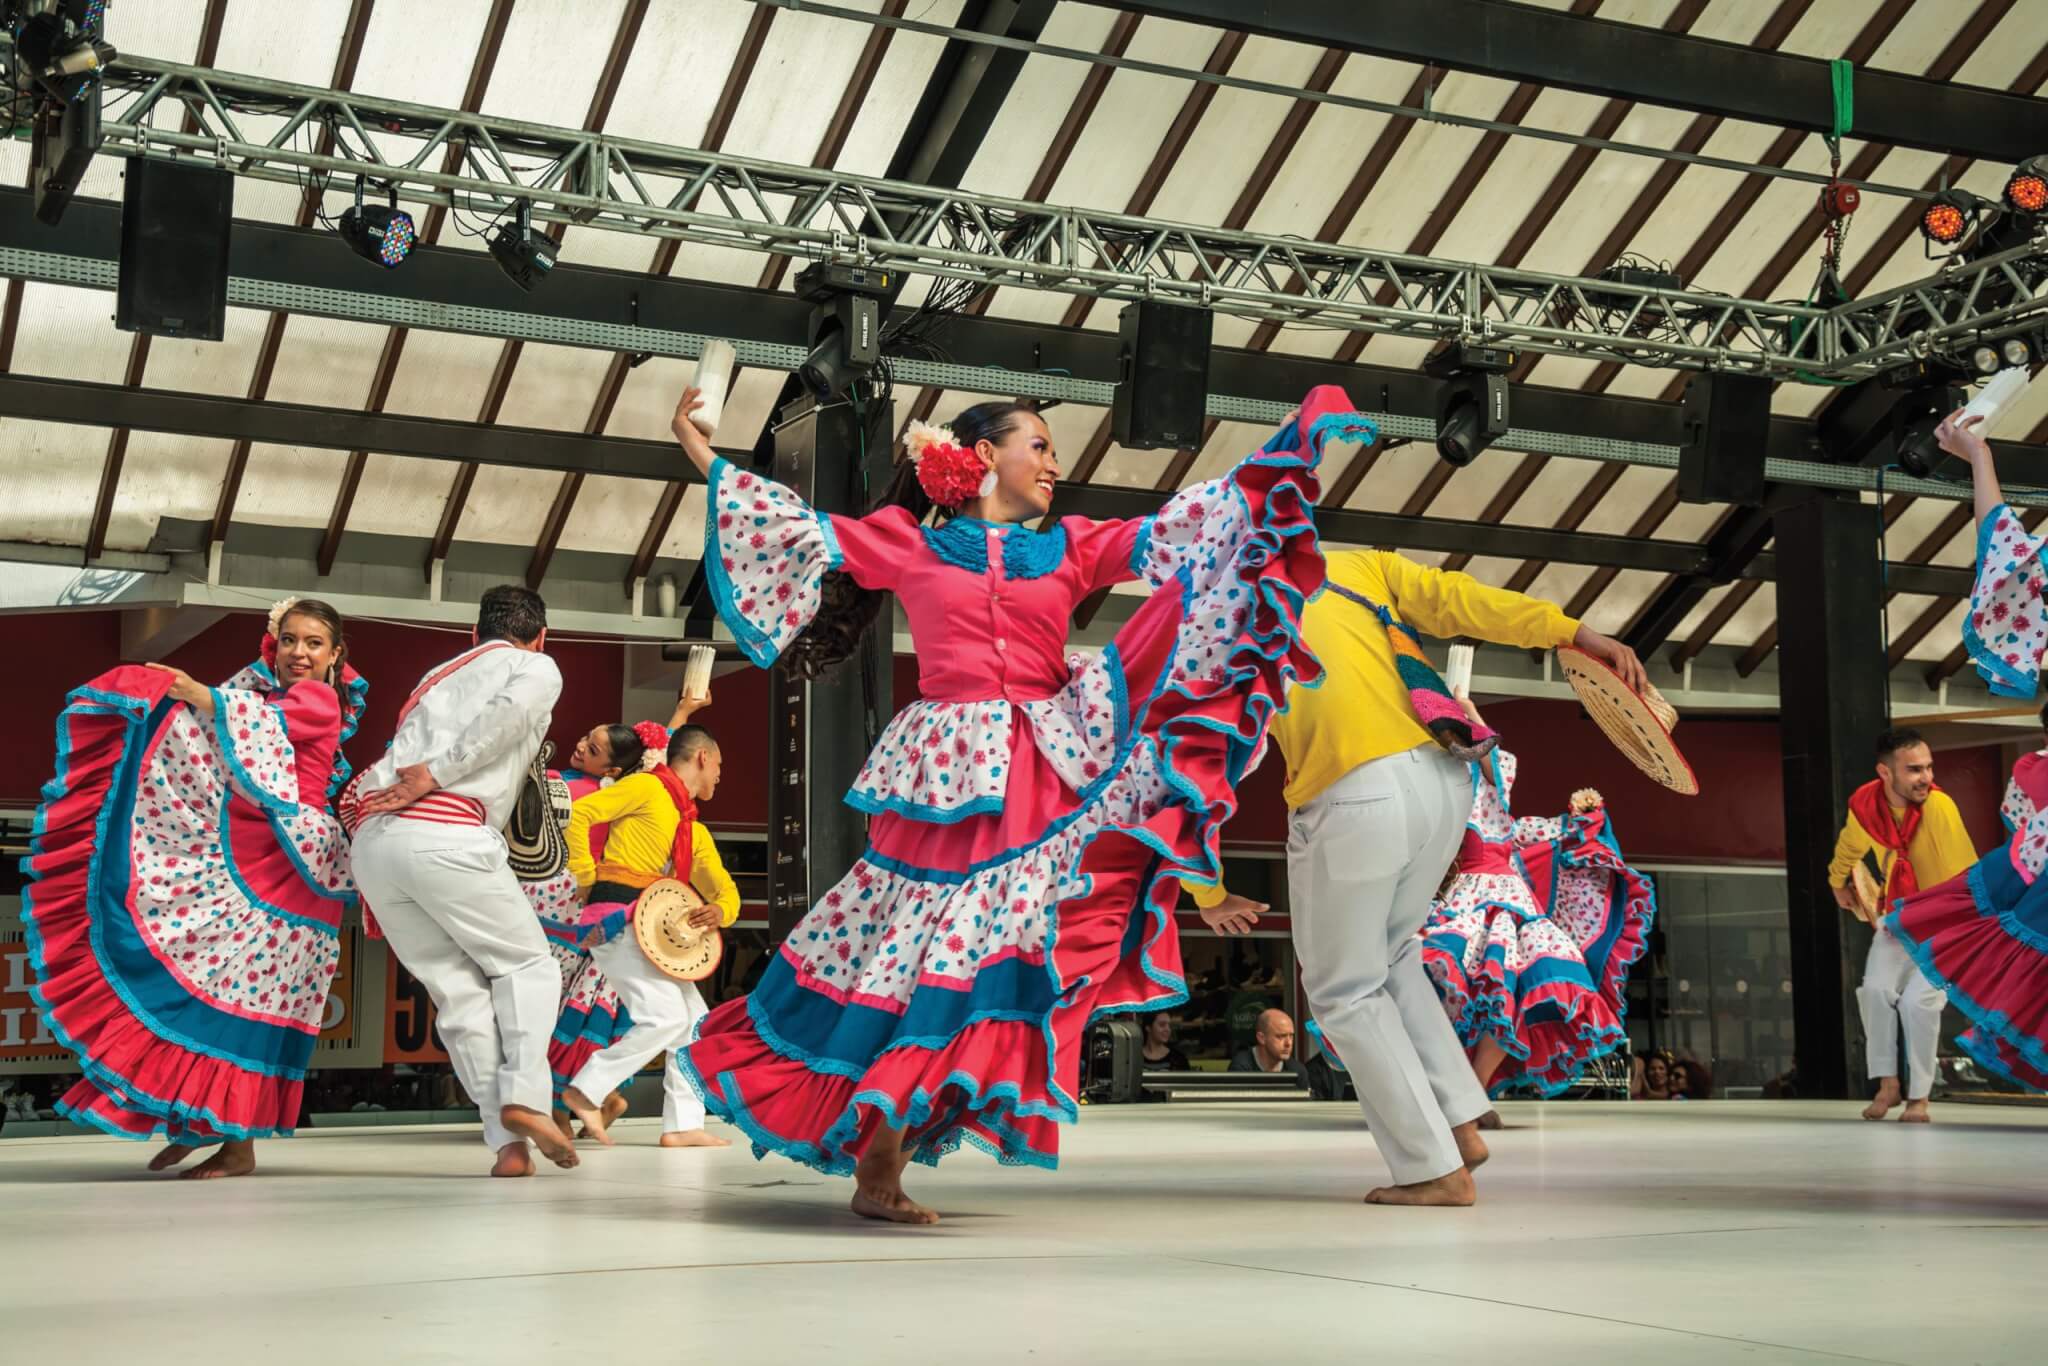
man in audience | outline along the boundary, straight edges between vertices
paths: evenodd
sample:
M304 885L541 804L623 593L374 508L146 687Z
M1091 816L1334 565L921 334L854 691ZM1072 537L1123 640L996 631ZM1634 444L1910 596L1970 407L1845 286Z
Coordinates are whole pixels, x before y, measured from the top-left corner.
M1228 1070L1239 1073L1260 1072L1267 1073L1288 1072L1304 1087L1308 1084L1306 1070L1295 1054L1296 1032L1294 1022L1284 1010L1269 1009L1262 1012L1256 1021L1253 1046L1239 1050L1233 1057Z

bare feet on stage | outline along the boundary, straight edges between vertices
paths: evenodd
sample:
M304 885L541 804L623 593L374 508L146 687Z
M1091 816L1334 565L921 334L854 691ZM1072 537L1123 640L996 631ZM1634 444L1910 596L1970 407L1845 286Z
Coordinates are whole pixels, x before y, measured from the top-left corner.
M146 1168L151 1172L160 1172L179 1165L198 1149L195 1145L170 1143L153 1156Z
M1900 1117L1901 1122L1927 1124L1932 1122L1928 1099L1910 1100L1906 1102L1904 1110Z
M605 1147L614 1146L614 1141L607 1132L606 1119L600 1106L573 1085L566 1088L562 1095L562 1104L581 1122L583 1138L594 1138Z
M939 1214L911 1200L903 1190L901 1177L908 1160L902 1151L902 1130L881 1128L856 1167L856 1191L851 1201L851 1211L865 1218L916 1225L931 1225L939 1222Z
M1881 1078L1876 1096L1861 1114L1865 1120L1880 1121L1886 1118L1890 1110L1903 1102L1903 1096L1897 1077Z
M1504 1128L1504 1124L1497 1111L1489 1110L1476 1121L1477 1128L1482 1131L1499 1131Z
M573 1142L576 1136L574 1116L565 1110L557 1110L550 1116L565 1138Z
M518 1137L528 1140L553 1164L562 1168L573 1168L580 1162L575 1148L547 1114L520 1106L507 1104L501 1108L500 1121L504 1127ZM581 1094L571 1087L564 1097L572 1112ZM500 1149L500 1166L504 1161L504 1150ZM594 1107L589 1111L592 1117L597 1113ZM577 1117L589 1120L579 1112Z
M1386 1205L1457 1207L1472 1206L1476 1201L1476 1187L1469 1169L1462 1168L1443 1177L1408 1185L1380 1187L1369 1192L1365 1199L1367 1203Z
M524 1140L516 1140L500 1149L490 1175L503 1178L529 1177L535 1175L535 1168L528 1145Z
M1467 1174L1475 1171L1489 1159L1490 1151L1477 1132L1483 1125L1483 1119L1455 1126L1452 1132Z
M629 1108L629 1103L619 1091L615 1090L606 1096L601 1106L601 1114L607 1128L625 1115Z
M197 1166L180 1174L182 1179L211 1179L251 1174L256 1168L253 1140L230 1140L223 1143L219 1151Z
M712 1135L701 1129L664 1132L659 1139L659 1146L667 1148L709 1148L730 1146L729 1140Z

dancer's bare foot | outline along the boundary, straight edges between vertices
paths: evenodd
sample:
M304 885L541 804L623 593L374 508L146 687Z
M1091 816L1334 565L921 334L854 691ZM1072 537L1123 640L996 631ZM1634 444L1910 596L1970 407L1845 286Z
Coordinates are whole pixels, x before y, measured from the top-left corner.
M1476 1121L1477 1128L1482 1131L1499 1131L1504 1128L1504 1124L1497 1111L1489 1110Z
M594 1138L605 1147L614 1146L614 1141L607 1132L605 1118L599 1105L593 1102L573 1084L565 1089L562 1096L562 1104L582 1123L581 1137Z
M1367 1203L1386 1205L1451 1207L1472 1206L1476 1201L1476 1187L1469 1170L1461 1169L1445 1176L1428 1181L1411 1184L1376 1188L1365 1197Z
M1906 1101L1904 1110L1900 1117L1900 1122L1911 1123L1928 1124L1932 1122L1928 1099L1922 1099Z
M174 1143L170 1143L153 1156L146 1168L151 1172L160 1172L179 1165L197 1150L197 1146Z
M573 1143L567 1140L547 1114L520 1106L508 1104L501 1108L500 1122L515 1135L529 1141L553 1164L562 1168L573 1168L580 1162ZM580 1097L580 1093L571 1087L564 1098L574 1110L574 1103L568 1097ZM594 1117L597 1112L593 1107L590 1113Z
M557 1110L550 1117L566 1139L572 1142L575 1140L575 1117L566 1110Z
M1903 1095L1897 1078L1882 1078L1876 1096L1861 1114L1868 1121L1880 1121L1886 1118L1890 1110L1903 1102Z
M1483 1127L1483 1119L1469 1122L1454 1127L1452 1132L1467 1173L1475 1171L1489 1159L1490 1152L1486 1144L1478 1135L1478 1129Z
M252 1140L230 1140L222 1144L220 1150L199 1165L180 1174L181 1179L212 1179L245 1175L253 1172L256 1167Z
M730 1141L710 1134L702 1128L692 1130L663 1132L659 1139L659 1146L667 1148L709 1148L730 1146Z
M939 1222L939 1214L911 1200L904 1191L901 1180L904 1164L899 1145L875 1143L859 1161L856 1171L856 1191L849 1205L853 1212L865 1218L916 1225L931 1225Z
M500 1148L490 1176L507 1178L528 1177L535 1175L535 1168L528 1145L524 1140L516 1140Z
M608 1129L627 1113L630 1104L619 1091L614 1090L605 1097L600 1108L604 1125ZM586 1131L584 1137L592 1136Z

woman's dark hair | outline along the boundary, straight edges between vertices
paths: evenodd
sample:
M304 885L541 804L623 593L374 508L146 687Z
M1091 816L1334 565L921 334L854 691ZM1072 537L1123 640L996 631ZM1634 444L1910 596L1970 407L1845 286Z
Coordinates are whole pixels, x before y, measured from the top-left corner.
M799 669L806 678L819 678L852 657L880 613L886 591L862 589L845 572L831 571L823 577L820 608L807 628L792 641L781 656L784 663ZM1017 428L1021 415L1037 413L1035 405L1010 401L993 401L971 406L954 417L949 425L958 444L970 450L981 440L999 444ZM935 507L919 483L915 464L900 455L891 480L867 511L871 514L890 506L905 506L920 523ZM952 516L952 510L936 509L941 519Z
M620 723L610 723L605 728L607 749L611 759L611 766L620 769L622 777L640 771L644 757L645 745L636 731L630 726Z
M337 608L322 599L300 598L282 615L278 623L280 631L291 617L302 615L314 618L326 628L335 646L336 654L325 681L338 688L347 658L347 646L343 617Z

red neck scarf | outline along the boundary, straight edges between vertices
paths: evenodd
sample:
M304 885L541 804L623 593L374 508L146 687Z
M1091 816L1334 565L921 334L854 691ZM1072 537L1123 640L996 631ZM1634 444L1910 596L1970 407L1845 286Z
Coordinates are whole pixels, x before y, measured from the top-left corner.
M1849 800L1849 809L1856 820L1876 845L1891 852L1884 892L1886 902L1915 894L1919 889L1916 875L1906 851L1918 830L1924 814L1924 805L1907 804L1903 821L1896 818L1890 803L1890 795L1882 779L1873 779L1856 790Z
M657 764L652 770L677 808L680 818L673 845L671 877L688 884L691 877L693 858L693 829L697 816L696 804L679 776L666 766Z

